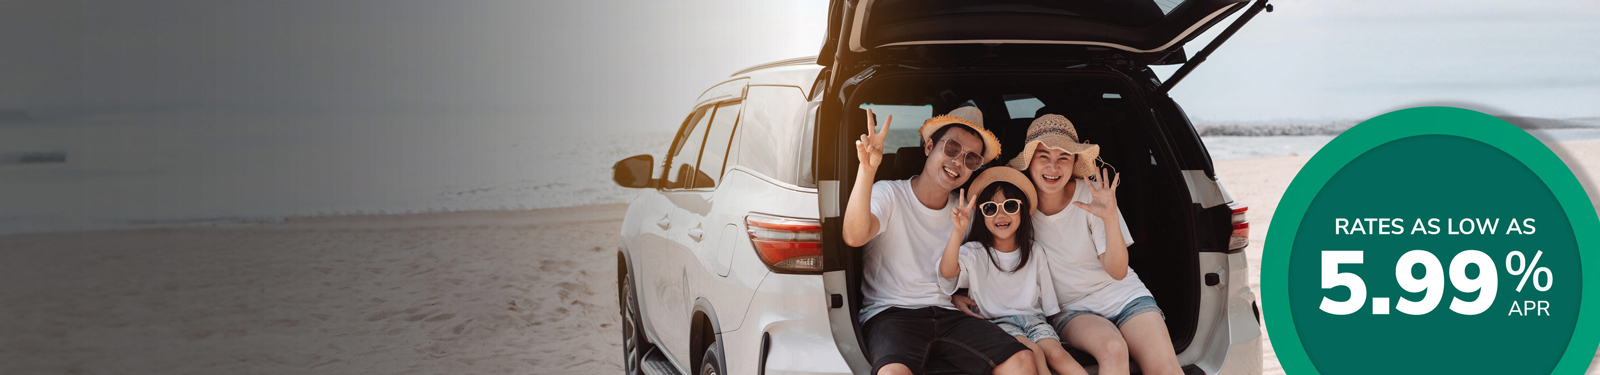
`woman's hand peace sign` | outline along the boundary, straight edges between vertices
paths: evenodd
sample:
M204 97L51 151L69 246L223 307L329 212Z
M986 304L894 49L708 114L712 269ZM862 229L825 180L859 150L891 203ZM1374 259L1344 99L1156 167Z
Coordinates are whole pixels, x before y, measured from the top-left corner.
M881 131L876 131L875 117L871 109L866 109L867 119L866 123L867 127L867 131L856 143L858 157L858 161L864 166L873 168L874 170L881 164L883 157L883 149L885 137L892 122L892 115L887 118Z
M1109 181L1105 175L1107 169L1099 168L1089 181L1092 197L1092 202L1088 204L1081 202L1073 202L1074 205L1104 220L1114 220L1118 214L1116 190L1120 183L1120 173L1115 173Z

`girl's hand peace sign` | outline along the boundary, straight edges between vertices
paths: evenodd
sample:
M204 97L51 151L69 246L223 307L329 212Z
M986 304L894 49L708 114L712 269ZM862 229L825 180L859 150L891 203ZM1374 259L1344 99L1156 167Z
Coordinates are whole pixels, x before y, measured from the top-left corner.
M1115 173L1109 181L1105 178L1106 169L1101 168L1096 171L1096 175L1089 179L1092 197L1092 202L1088 204L1081 202L1073 202L1074 205L1104 220L1113 220L1117 218L1118 212L1116 197L1116 190L1120 183L1120 173Z
M965 189L961 190L957 206L952 208L952 220L954 225L939 264L939 272L941 276L948 279L960 276L958 254L962 241L972 217L972 213L976 207L977 193L974 193L972 197L967 196Z
M960 202L964 203L952 209L952 216L954 232L965 233L968 226L971 222L976 205L977 193L970 197L968 197L964 189L962 189Z
M869 167L875 169L881 164L883 157L883 149L885 137L892 122L892 115L887 118L881 131L876 131L875 117L871 109L866 109L867 119L866 123L867 127L867 131L856 143L858 157L858 161L865 167Z

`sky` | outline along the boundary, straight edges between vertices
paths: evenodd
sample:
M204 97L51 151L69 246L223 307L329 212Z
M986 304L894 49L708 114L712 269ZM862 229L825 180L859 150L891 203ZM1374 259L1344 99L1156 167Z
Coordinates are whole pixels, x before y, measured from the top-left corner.
M1398 109L1422 105L1452 105L1493 114L1565 118L1600 115L1600 49L1586 47L1600 45L1600 2L1535 0L1527 1L1433 0L1424 1L1273 1L1276 11L1258 15L1171 93L1193 118L1203 121L1263 121L1328 118L1361 120Z
M302 1L5 1L0 6L0 111L24 111L37 118L63 112L136 113L151 111L214 111L248 113L305 113L340 112L517 113L541 125L577 132L672 129L682 119L700 92L741 68L773 60L817 54L823 39L826 1L598 1L570 2L362 0ZM1436 0L1387 2L1282 0L1243 29L1171 93L1195 119L1204 122L1316 121L1362 119L1413 105L1450 104L1498 114L1551 117L1600 116L1600 48L1600 13L1597 2ZM1188 49L1196 52L1209 35Z
M76 108L111 112L213 110L271 113L329 111L517 112L554 129L581 123L591 130L675 127L699 93L740 68L768 61L815 54L822 38L826 3L717 1L664 2L646 1L521 2L513 1L325 1L5 1L0 1L0 52L0 109L41 113Z

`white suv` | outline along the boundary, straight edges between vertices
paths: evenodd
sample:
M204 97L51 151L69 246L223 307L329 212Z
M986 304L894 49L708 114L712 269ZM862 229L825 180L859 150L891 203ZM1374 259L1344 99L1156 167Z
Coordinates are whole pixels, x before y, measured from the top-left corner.
M972 5L905 0L834 1L822 57L779 61L746 69L702 93L659 165L649 154L618 161L613 179L621 186L644 189L631 203L621 230L617 270L628 374L866 374L869 370L859 333L861 250L842 243L840 217L856 172L853 142L865 131L860 107L895 116L878 179L903 179L920 170L924 159L915 130L924 118L964 105L978 105L985 113L984 123L1002 140L1001 162L1020 152L1024 130L1036 115L1054 112L1073 120L1084 140L1102 145L1102 157L1127 180L1117 197L1133 239L1129 260L1164 312L1180 363L1187 373L1261 372L1259 316L1245 254L1248 232L1244 206L1233 201L1217 181L1209 155L1188 118L1165 92L1257 12L1271 9L1265 0L1171 0L1108 2L993 1ZM1191 60L1181 46L1231 14L1242 11L1240 17ZM1186 64L1163 83L1149 65ZM1079 361L1094 372L1094 358L1072 350ZM929 372L954 371L931 363Z

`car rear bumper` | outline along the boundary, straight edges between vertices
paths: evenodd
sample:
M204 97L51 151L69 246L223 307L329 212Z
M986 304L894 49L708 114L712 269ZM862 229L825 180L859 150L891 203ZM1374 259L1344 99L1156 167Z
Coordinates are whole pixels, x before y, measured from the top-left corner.
M1249 286L1249 270L1246 253L1241 252L1232 254L1210 253L1201 255L1202 271L1220 274L1218 285L1205 286L1199 334L1187 350L1179 355L1181 363L1193 363L1209 374L1260 374L1262 361L1261 338L1261 325L1255 311L1257 296Z

